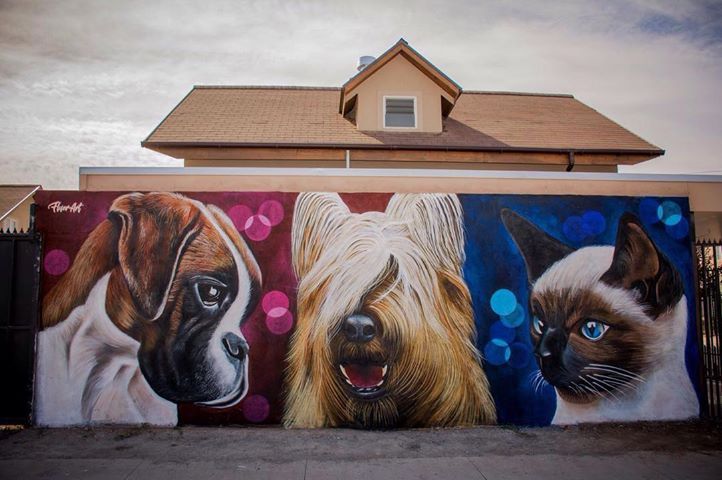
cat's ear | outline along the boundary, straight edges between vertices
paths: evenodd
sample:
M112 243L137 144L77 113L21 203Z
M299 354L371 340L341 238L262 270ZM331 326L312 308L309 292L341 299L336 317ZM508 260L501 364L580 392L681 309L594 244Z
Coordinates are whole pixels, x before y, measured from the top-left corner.
M638 218L630 213L626 213L620 218L612 263L609 269L601 276L601 281L612 286L628 289L635 289L638 293L638 298L650 315L655 318L665 311L678 303L683 294L683 286L679 273L667 258L658 249L643 227Z
M574 251L575 250L551 236L523 217L508 209L502 209L501 218L504 225L522 254L526 267L529 281L532 285L548 268Z

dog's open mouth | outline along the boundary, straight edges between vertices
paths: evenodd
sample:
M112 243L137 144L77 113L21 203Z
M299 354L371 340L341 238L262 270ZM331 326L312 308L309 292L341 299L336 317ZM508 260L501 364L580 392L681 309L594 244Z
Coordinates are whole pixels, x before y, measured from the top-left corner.
M340 371L344 380L351 388L355 394L364 397L371 397L377 395L382 390L387 377L388 369L388 364L377 364L344 362L339 365Z

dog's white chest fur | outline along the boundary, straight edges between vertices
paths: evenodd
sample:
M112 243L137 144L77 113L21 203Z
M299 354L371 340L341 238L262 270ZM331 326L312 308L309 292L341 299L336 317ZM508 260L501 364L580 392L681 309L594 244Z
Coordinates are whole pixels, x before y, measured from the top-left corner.
M105 274L91 291L85 304L75 308L64 321L39 333L37 349L38 353L37 384L35 401L36 423L40 425L55 426L100 423L174 425L178 422L176 405L160 397L152 390L141 373L137 358L139 343L121 331L112 323L105 310L106 293L110 274Z

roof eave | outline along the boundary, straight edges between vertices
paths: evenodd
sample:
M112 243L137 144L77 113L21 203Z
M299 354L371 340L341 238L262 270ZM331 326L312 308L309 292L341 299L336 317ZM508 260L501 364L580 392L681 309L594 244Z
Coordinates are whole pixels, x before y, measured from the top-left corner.
M665 149L625 149L603 148L574 148L540 147L490 146L463 146L395 144L372 144L288 143L236 142L162 142L142 141L141 146L154 150L166 148L263 148L296 149L303 148L324 149L387 150L423 150L446 151L492 152L507 153L557 153L629 155L661 156L665 154Z
M33 196L38 190L42 189L41 185L34 186L32 191L27 194L18 202L11 208L4 213L0 212L0 221L1 221L17 208L24 202L29 198Z

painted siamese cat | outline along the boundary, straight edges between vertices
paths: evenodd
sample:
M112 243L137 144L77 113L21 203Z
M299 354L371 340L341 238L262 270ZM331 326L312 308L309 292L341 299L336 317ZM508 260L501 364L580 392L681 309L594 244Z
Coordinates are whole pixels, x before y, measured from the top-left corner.
M615 246L591 246L574 250L550 236L524 218L508 209L501 212L503 222L523 256L531 286L529 303L531 335L535 354L542 376L556 389L557 405L552 424L613 421L684 419L697 416L699 411L698 400L686 369L684 356L688 318L687 302L679 272L658 249L635 216L627 213L620 218Z

